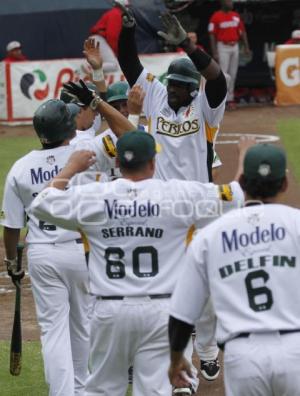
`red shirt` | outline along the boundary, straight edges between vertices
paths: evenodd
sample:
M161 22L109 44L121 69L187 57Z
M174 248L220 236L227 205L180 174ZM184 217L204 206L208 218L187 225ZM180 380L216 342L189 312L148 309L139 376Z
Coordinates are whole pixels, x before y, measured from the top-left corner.
M116 55L118 51L118 41L122 26L122 13L121 8L115 7L110 10L104 13L101 17L96 23L90 30L90 34L98 34L105 38L108 43Z
M10 57L8 56L3 59L3 61L8 62L19 62L26 61L29 59L26 56L22 55L19 59L13 58L15 57Z
M209 33L214 35L217 41L220 41L224 43L233 42L238 42L242 33L245 29L244 24L240 16L237 12L232 11L226 12L219 10L213 14L211 18L209 23L208 28Z

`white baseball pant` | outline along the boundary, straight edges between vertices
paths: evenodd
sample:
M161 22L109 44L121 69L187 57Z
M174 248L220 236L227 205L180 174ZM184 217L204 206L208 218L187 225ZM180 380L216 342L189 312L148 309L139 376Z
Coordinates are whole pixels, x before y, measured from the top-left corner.
M217 42L217 49L219 57L219 63L221 68L223 72L228 74L230 77L230 79L227 79L228 88L228 92L227 101L234 101L234 91L236 78L238 69L239 61L239 46L237 42L235 45L228 45L221 42Z
M245 338L237 338L226 343L224 355L224 370L225 390L226 396L294 396L299 395L300 383L300 332L281 335L277 332L265 332L263 333L253 333Z
M216 328L216 318L210 298L209 298L205 306L200 318L195 325L196 335L194 343L197 353L200 359L205 361L209 360L213 360L217 358L219 350L215 336Z
M155 299L148 297L127 297L122 300L106 300L98 299L95 305L91 326L91 350L90 361L91 373L87 383L85 396L125 396L128 383L128 368L133 364L133 381L132 392L133 396L162 396L171 395L172 390L168 377L168 368L170 363L168 334L169 298Z
M88 372L89 340L89 323L88 316L90 301L90 296L88 292L88 273L82 244L72 241L58 244L29 244L28 251L28 265L38 322L41 329L42 352L44 361L45 378L50 388L50 396L83 396Z

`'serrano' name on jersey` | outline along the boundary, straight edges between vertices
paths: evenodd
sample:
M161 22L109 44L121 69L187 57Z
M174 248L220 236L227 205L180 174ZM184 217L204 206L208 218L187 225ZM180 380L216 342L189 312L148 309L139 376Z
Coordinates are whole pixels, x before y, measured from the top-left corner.
M181 136L195 133L199 131L199 124L198 119L191 120L187 120L181 123L176 123L169 121L166 120L162 117L158 117L157 119L157 123L156 130L157 128L157 133L166 135L174 137L178 137Z
M54 165L56 166L51 170L45 170L44 172L42 167L40 167L37 169L30 169L31 176L31 180L32 184L38 184L50 181L53 178L58 174L61 169L58 168L58 165Z
M223 230L222 235L223 253L230 252L233 250L237 250L248 247L250 245L257 245L261 243L268 243L273 241L282 240L285 238L286 232L283 227L277 227L273 222L268 229L261 229L258 225L252 233L239 233L237 229L235 229L229 234Z
M123 203L119 204L116 199L110 202L106 199L104 200L107 214L110 219L116 219L132 217L158 217L160 213L160 208L158 204L152 204L149 200L143 203L139 203L135 200L127 204Z

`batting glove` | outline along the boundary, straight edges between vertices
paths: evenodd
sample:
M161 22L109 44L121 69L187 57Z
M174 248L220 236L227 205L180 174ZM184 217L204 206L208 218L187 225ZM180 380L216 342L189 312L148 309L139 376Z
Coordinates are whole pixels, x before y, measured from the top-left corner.
M76 96L79 100L82 103L87 106L90 106L91 104L97 96L94 90L89 89L86 85L83 80L79 80L80 86L72 82L66 83L68 84L63 84L64 88L72 95Z
M18 270L17 267L17 260L15 259L9 259L5 258L4 261L5 266L6 264L8 274L11 278L14 284L16 283L14 282L19 282L25 275L25 271L21 269L22 270Z
M173 45L178 46L186 39L187 39L187 34L183 27L181 25L177 18L175 16L168 12L166 12L160 16L165 32L161 31L158 31L157 34L161 37L169 44Z

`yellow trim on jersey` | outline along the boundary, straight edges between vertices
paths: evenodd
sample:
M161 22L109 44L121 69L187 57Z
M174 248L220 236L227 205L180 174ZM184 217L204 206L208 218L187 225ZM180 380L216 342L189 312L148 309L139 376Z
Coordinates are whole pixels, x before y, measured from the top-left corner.
M151 128L152 126L152 121L151 117L149 117L147 122L148 124L148 133L152 134Z
M214 139L218 131L219 127L214 127L210 126L206 121L205 124L206 138L209 143L213 143L214 141Z
M232 190L230 185L226 184L218 186L219 189L220 199L224 201L232 201L233 199L233 195Z
M193 235L196 229L195 225L193 225L188 229L186 237L185 242L186 247L190 244L193 238Z
M101 178L101 173L97 173L96 176L96 182L99 182Z
M102 141L106 152L109 156L113 158L116 157L116 148L114 143L111 137L112 136L107 135L106 136L102 138Z

